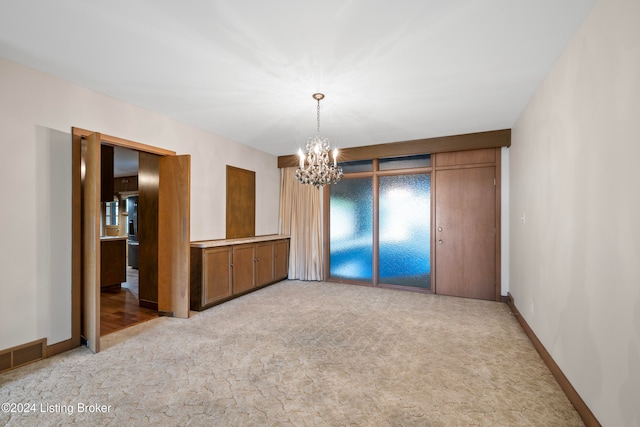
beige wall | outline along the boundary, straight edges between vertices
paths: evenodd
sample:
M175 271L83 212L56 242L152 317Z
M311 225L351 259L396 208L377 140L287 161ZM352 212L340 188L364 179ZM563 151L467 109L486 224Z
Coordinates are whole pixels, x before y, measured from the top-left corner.
M510 158L510 290L521 313L603 426L640 425L640 422L640 194L640 0L601 0L596 5L513 128Z
M5 60L0 58L0 181L3 185L0 221L0 350L44 337L52 344L71 338L71 221L71 127L75 126L171 150L192 156L191 195L191 240L225 238L226 164L256 171L256 234L269 234L278 232L279 176L276 157L95 92Z

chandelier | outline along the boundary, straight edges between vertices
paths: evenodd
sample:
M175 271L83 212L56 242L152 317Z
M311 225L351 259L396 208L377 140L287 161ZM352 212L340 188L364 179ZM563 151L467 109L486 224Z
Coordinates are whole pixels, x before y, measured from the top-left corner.
M303 184L311 184L317 187L323 186L327 184L336 183L342 178L343 174L342 168L337 163L338 150L335 148L332 153L332 157L333 161L330 160L330 144L328 138L320 137L320 100L324 99L324 94L320 93L316 93L311 96L317 101L317 132L315 136L308 138L306 146L307 154L305 155L300 148L298 152L299 158L299 166L296 171L295 176L298 181Z

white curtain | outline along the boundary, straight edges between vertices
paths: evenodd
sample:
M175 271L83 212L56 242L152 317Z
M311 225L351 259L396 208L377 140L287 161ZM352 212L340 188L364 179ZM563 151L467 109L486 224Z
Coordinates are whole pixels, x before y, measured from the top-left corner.
M280 233L290 235L289 279L308 280L314 280L319 281L323 280L322 224L322 218L320 198L320 190L312 185L300 184L295 178L295 168L281 168L281 177L280 220Z

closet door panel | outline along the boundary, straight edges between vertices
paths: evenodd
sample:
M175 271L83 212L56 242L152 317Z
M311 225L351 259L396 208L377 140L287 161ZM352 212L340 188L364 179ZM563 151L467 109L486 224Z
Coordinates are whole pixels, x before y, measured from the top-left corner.
M494 300L496 293L496 238L495 167L456 169L437 171L437 179L435 231L435 261L436 267L435 278L436 293L447 295Z

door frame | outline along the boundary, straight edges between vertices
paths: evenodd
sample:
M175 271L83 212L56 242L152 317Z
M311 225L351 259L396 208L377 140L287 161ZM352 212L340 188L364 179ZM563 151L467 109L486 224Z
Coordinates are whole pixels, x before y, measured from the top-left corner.
M495 301L501 302L506 302L506 297L502 297L502 286L501 281L502 273L501 266L502 248L501 244L502 238L502 158L501 147L493 148L495 158L490 161L483 160L478 162L455 162L444 165L440 164L439 157L462 154L466 151L473 153L473 151L479 152L484 150L489 151L488 147L474 150L454 150L435 153L432 162L433 167L432 184L432 230L436 230L436 209L438 185L438 171L450 169L459 169L485 167L495 167L495 282ZM436 248L437 233L431 233L432 263L432 277L433 291L436 295L438 285L435 279L437 274L437 264L435 258L437 249Z
M72 127L72 257L72 330L71 339L65 342L65 348L57 348L56 353L77 347L82 344L81 339L82 291L82 182L82 138L98 132ZM150 153L162 156L177 156L174 151L169 150L120 138L100 133L101 143Z

